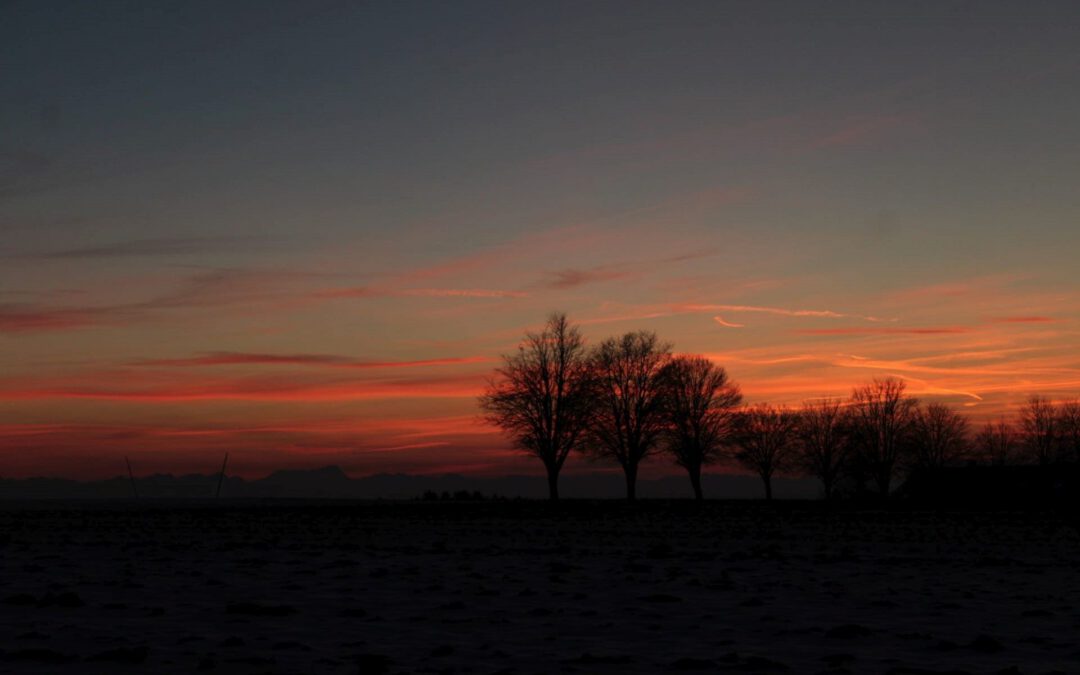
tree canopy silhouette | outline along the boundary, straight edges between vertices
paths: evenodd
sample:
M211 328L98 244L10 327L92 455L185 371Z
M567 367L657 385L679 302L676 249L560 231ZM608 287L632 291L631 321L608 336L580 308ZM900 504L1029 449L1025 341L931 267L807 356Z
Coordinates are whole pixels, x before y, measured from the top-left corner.
M1036 460L1041 465L1048 465L1056 459L1057 447L1057 420L1053 404L1050 399L1036 395L1029 398L1026 405L1021 411L1020 420L1024 435L1025 446L1030 456Z
M903 381L895 378L876 379L870 384L854 389L850 409L851 428L856 449L856 458L861 472L869 475L881 496L888 496L893 478L915 417L918 401L905 394L906 386Z
M794 447L795 434L798 418L795 413L785 408L780 408L765 404L759 404L742 411L737 418L735 439L738 449L735 457L745 467L756 472L763 482L766 500L772 500L772 479L774 475L792 468L794 457Z
M1057 424L1060 447L1059 454L1062 461L1071 462L1080 462L1080 400L1076 399L1063 401L1059 407Z
M649 456L662 451L687 472L696 499L703 499L702 474L707 466L732 458L762 478L767 499L772 499L772 477L793 471L820 479L826 500L835 496L840 486L874 490L886 498L897 476L974 460L998 466L1016 463L1054 464L1080 461L1080 399L1056 404L1043 396L1031 396L1017 419L988 422L972 438L967 417L944 403L932 402L924 406L907 394L904 380L884 377L853 389L850 399L807 402L798 412L761 403L741 410L742 394L724 368L699 355L672 356L672 347L652 332L638 331L609 338L589 350L579 329L561 313L553 313L539 332L527 332L515 353L505 356L479 401L486 420L506 431L518 448L539 459L546 469L550 498L559 498L558 477L568 457L575 451L617 463L624 471L627 499L635 500L639 467Z
M595 383L585 342L578 328L570 324L565 314L555 313L550 316L544 329L537 333L527 332L516 353L504 356L504 363L480 399L480 405L489 422L501 428L512 437L517 447L541 460L547 472L549 495L552 500L558 499L558 476L570 452L578 448L587 427L591 423L595 400Z
M675 463L687 470L697 500L703 499L701 480L702 467L719 461L725 448L732 440L734 410L742 400L740 390L729 378L724 368L701 356L677 356L667 363L660 373L663 395L663 408L667 426L665 449L674 458Z
M628 501L636 499L636 481L640 462L657 450L665 429L664 394L660 373L671 357L671 346L659 341L655 333L640 331L627 333L619 338L610 338L601 343L594 352L592 360L597 383L597 404L594 421L589 430L589 450L594 456L612 459L622 467L625 475Z
M821 481L826 501L832 498L841 475L845 468L850 445L845 413L841 401L834 399L827 399L807 404L799 413L799 422L796 433L799 444L799 463L805 473Z
M931 403L923 408L917 408L912 420L911 443L911 450L908 463L912 468L921 469L941 468L955 463L966 455L969 448L968 423L964 417L948 406L940 403Z
M975 444L979 457L984 461L993 466L1004 466L1010 464L1016 459L1017 451L1017 436L1015 428L1002 418L997 421L986 422L976 437Z

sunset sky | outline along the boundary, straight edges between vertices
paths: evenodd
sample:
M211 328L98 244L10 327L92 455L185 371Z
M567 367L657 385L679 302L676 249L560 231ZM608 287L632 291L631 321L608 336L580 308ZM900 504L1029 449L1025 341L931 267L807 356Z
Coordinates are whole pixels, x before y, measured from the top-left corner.
M566 310L592 341L630 329L653 329L683 352L706 354L726 367L750 400L796 405L814 397L841 396L874 376L902 376L915 396L960 406L977 420L1009 413L1029 395L1080 396L1080 2L905 2L499 3L207 2L51 3L28 1L0 5L0 476L102 477L122 473L125 454L141 472L211 472L228 450L233 473L256 478L276 468L337 464L353 475L388 472L542 473L479 420L476 397L499 358L552 310Z

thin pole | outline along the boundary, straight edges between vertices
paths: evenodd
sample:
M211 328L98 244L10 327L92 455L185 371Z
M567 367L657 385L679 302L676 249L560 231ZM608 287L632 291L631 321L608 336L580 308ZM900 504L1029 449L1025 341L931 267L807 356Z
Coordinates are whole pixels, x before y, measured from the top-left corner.
M138 500L139 496L136 483L133 474L131 465L129 460L127 456L124 457L126 463L133 492L135 498Z
M219 477L215 499L218 499L220 496L221 489L225 474L225 471L228 459L228 452L226 452L220 472Z

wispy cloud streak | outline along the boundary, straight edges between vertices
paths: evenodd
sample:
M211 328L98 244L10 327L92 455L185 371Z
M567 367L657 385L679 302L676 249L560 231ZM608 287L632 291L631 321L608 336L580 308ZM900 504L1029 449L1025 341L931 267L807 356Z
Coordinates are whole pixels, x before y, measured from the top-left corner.
M716 312L753 313L802 318L825 318L830 319L853 318L872 322L891 321L891 319L882 319L877 317L838 312L830 310L810 309L794 309L779 307L729 304L685 304L673 306L676 311L693 312Z
M731 322L725 320L720 316L718 315L713 317L713 321L719 325L730 328L740 328L744 327L744 324L737 323Z
M337 299L355 299L389 297L467 298L491 299L523 298L528 296L527 292L501 289L473 288L409 288L397 289L364 286L358 287L329 288L315 291L310 294L311 298L328 300Z
M589 269L565 269L550 273L549 279L541 284L542 287L553 290L564 290L577 288L589 284L629 279L634 276L631 271L620 266L601 266Z
M0 333L15 333L71 330L107 324L116 318L116 311L110 308L51 308L43 306L24 304L0 304Z
M898 114L896 115L883 115L862 117L852 120L845 125L826 134L808 143L806 147L810 150L820 150L829 148L850 146L868 142L912 124L918 120L918 116L910 114Z
M911 328L889 327L853 327L810 329L798 329L793 332L804 335L933 335L960 334L973 332L974 328L958 326L950 326L948 327L915 327Z
M161 367L220 366L239 365L265 365L310 366L359 369L382 369L461 365L488 362L488 357L452 357L399 361L364 361L342 356L321 354L278 354L231 352L212 352L192 357L172 359L158 359L139 361L135 365Z
M139 239L108 244L72 248L24 254L16 257L39 260L61 260L100 259L197 255L258 249L264 248L271 240L264 237L219 236L217 237L175 237Z
M44 400L81 400L124 401L136 403L169 403L211 401L275 401L296 403L411 398L466 398L478 396L484 382L483 376L454 375L440 378L416 378L374 381L310 382L291 379L259 377L159 384L140 386L113 386L79 383L26 383L23 387L10 383L0 389L0 400L15 401Z
M1053 323L1057 321L1056 319L1044 316L1014 316L994 317L988 320L994 323Z

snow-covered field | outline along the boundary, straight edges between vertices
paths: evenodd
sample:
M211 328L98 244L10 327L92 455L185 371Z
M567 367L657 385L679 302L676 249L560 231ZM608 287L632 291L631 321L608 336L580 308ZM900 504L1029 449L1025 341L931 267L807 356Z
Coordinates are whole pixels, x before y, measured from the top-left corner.
M1053 514L827 511L815 504L643 502L631 507L617 502L390 503L152 504L46 505L9 503L0 507L0 672L93 672L503 673L700 671L758 673L1080 672L1080 535Z

